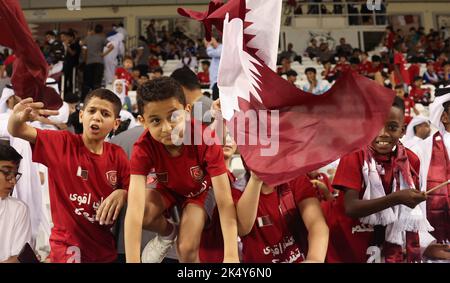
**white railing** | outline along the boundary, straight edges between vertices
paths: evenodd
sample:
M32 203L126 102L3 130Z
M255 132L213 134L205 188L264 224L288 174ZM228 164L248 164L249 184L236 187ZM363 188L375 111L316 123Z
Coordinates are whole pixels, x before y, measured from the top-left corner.
M387 2L382 0L381 5L372 5L377 2L371 1L369 6L366 1L356 2L343 0L339 2L325 1L319 2L297 1L296 6L289 5L287 0L284 2L283 13L285 17L284 25L290 25L293 18L302 17L312 17L321 19L323 18L338 17L347 19L347 26L369 25L370 26L384 26L388 24L387 13Z

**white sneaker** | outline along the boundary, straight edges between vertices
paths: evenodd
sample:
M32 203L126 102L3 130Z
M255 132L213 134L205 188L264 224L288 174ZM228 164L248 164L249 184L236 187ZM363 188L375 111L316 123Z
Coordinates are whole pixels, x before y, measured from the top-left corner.
M142 252L141 259L142 263L161 263L168 253L170 249L176 240L176 236L174 240L168 240L162 239L158 234L157 236L148 242Z

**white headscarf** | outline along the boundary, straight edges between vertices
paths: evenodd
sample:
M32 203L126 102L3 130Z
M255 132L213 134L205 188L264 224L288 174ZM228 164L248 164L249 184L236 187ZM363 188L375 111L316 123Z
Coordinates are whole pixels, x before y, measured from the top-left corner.
M450 85L449 85L444 88L440 88L442 89L446 89L442 92L447 92L446 94L436 97L434 101L430 106L430 119L432 124L436 127L437 127L442 136L444 135L445 131L445 127L441 121L441 117L444 111L443 103L450 101Z
M113 86L113 92L120 98L122 105L124 104L126 95L126 85L125 80L121 79L118 79L114 81ZM121 93L118 93L116 90L116 86L121 84L122 85L122 89Z
M46 86L55 89L58 94L60 94L58 83L55 79L51 78L47 78L46 81Z
M14 91L11 85L6 85L2 92L2 94L0 100L0 115L1 113L5 113L8 111L8 107L7 103L8 99L15 95Z
M405 141L411 139L415 136L414 128L419 125L423 123L427 123L430 124L430 120L427 117L419 115L420 116L415 116L411 121L408 126L406 132L404 139Z

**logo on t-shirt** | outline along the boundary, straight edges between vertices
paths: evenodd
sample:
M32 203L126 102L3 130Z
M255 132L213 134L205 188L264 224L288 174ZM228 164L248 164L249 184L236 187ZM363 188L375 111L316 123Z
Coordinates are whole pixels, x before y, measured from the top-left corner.
M89 180L88 179L88 171L86 170L84 170L80 167L82 166L78 166L77 172L77 176L82 178L85 181Z
M200 166L193 166L195 167L191 167L190 170L191 175L194 180L200 182L203 180L204 176L203 170L202 170Z
M167 183L168 181L168 172L164 172L160 173L156 173L157 181L158 182L163 183Z
M146 186L147 189L151 189L156 188L157 181L157 177L155 173L149 173L151 174L147 175Z
M108 183L113 187L111 188L116 189L117 185L117 171L113 170L111 171L106 172L106 176Z

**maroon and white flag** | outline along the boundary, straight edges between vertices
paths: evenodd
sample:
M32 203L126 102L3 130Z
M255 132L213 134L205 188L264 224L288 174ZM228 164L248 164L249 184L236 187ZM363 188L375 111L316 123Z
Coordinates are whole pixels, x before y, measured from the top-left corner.
M254 171L264 182L272 186L285 183L301 175L321 167L347 154L360 149L370 143L377 135L389 113L394 96L393 91L383 87L371 80L352 72L345 73L339 78L331 89L322 95L315 95L302 91L275 73L282 5L282 0L231 0L224 4L219 1L212 1L207 12L201 13L183 9L179 9L180 14L203 22L207 32L211 32L213 24L223 35L223 48L219 70L218 83L223 116L227 121L242 156L250 170Z
M36 101L44 102L46 108L56 110L62 106L62 100L59 94L53 88L45 86L48 72L48 65L39 47L33 38L20 6L18 0L0 0L0 45L11 48L16 56L13 67L13 73L11 81L15 94L23 99L31 97Z

